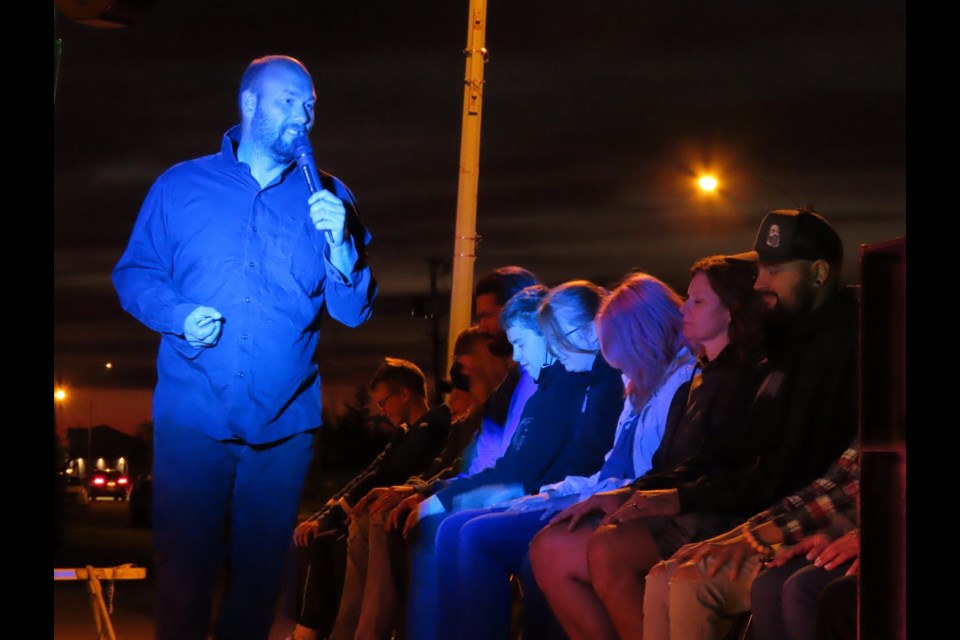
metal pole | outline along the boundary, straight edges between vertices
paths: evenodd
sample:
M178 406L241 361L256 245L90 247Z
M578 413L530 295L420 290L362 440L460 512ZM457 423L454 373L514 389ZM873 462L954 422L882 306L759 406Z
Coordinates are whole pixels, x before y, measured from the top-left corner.
M486 14L486 0L470 0L468 19L464 90L457 211L451 290L447 358L447 367L453 362L453 349L457 335L470 325L471 315L474 264L476 259L476 215L484 64L488 55L485 46Z

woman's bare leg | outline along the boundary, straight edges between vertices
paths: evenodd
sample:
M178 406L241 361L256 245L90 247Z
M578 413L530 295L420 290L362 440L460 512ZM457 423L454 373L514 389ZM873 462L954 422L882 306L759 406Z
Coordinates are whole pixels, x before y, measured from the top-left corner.
M596 595L602 603L619 637L625 640L641 640L643 636L643 604L646 573L661 560L656 543L643 518L622 523L600 526L590 537L587 544L587 562L590 582Z
M562 522L542 529L533 540L530 546L530 557L537 583L564 629L571 640L616 640L617 634L601 602L591 585L587 562L587 546L595 526L585 523L571 532L567 531L568 522Z

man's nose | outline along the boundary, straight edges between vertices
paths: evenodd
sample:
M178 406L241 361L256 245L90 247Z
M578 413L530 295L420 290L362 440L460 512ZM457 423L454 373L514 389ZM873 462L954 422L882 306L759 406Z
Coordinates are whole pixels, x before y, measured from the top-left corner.
M295 109L293 113L293 118L295 122L300 123L306 124L310 122L310 111L304 107L299 109Z

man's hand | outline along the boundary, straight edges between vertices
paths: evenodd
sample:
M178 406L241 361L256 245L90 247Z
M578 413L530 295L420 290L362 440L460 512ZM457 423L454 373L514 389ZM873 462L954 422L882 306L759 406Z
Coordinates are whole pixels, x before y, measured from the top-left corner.
M404 485L386 488L382 494L376 497L375 501L368 507L372 517L378 514L385 515L390 512L405 499L415 493L414 487Z
M317 230L325 233L326 237L332 248L338 247L344 242L346 235L345 225L346 211L343 201L330 191L322 189L312 194L308 197L309 212L311 220Z
M808 560L812 559L815 566L829 570L833 570L849 560L855 559L844 575L854 575L858 573L859 567L859 553L860 547L859 528L850 531L828 545L817 555L812 558L809 552L807 556Z
M346 211L343 201L332 193L326 190L322 190L311 194L308 200L311 220L315 228L324 234L329 248L329 261L341 274L348 282L357 260L358 254L353 242L345 227Z
M603 525L627 522L636 519L654 516L675 516L680 514L680 502L676 489L666 489L662 490L655 490L637 491L615 512L606 516L601 523Z
M295 529L293 535L293 540L296 546L301 547L309 546L310 542L315 538L319 530L319 522L316 520L308 520L299 524Z
M598 493L565 509L551 519L549 525L569 520L568 531L573 531L586 518L593 513L600 513L605 516L616 511L629 496L632 490L628 487L611 491Z
M709 540L704 541L694 542L685 544L672 555L668 560L681 564L690 562L696 553L703 547L713 543Z
M407 538L410 533L415 529L419 522L420 518L420 512L419 507L413 508L408 515L405 521L402 532L403 537Z
M223 318L221 313L212 307L198 306L184 320L183 334L188 344L196 348L208 348L214 346L220 338Z
M392 507L399 503L399 502L410 493L403 491L407 487L378 487L372 489L355 504L351 512L351 516L359 516L369 509L371 515ZM386 507L387 501L392 501L392 504Z
M419 494L414 493L401 501L391 512L385 523L385 529L388 530L404 529L408 514L412 512L416 513L419 505L425 498Z
M695 564L703 559L711 558L715 561L707 568L707 577L714 577L723 566L729 565L731 569L731 580L736 580L745 560L755 554L755 550L745 538L739 537L725 542L702 544L691 555L690 562Z

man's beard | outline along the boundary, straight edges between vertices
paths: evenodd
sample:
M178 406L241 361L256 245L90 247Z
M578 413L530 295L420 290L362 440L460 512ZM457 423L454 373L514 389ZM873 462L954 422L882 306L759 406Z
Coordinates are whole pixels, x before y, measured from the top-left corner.
M774 335L781 334L792 326L801 318L805 316L814 308L815 291L810 281L800 281L792 292L793 303L788 306L778 296L775 306L767 311L764 315L764 327L768 335Z
M293 141L288 143L283 139L282 134L287 128L285 124L274 126L263 114L258 105L253 117L251 124L254 137L261 149L267 152L272 159L282 164L294 161Z

